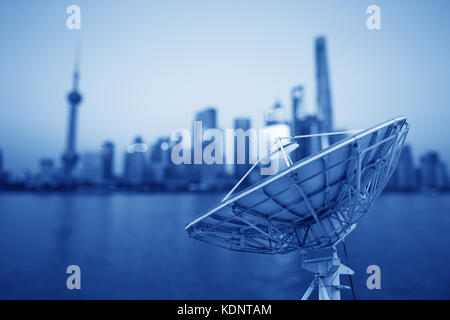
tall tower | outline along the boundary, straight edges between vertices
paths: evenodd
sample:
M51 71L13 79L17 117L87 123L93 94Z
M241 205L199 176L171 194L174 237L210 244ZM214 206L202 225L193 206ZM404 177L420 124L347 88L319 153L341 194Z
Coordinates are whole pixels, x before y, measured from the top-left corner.
M326 132L331 132L333 129L333 121L331 100L330 87L329 75L328 70L326 50L326 39L323 37L318 37L315 41L315 53L316 69L317 91L317 105L320 117L322 121L322 126L321 131Z
M249 135L246 135L246 133L251 127L251 120L248 118L236 118L234 121L234 126L235 132L240 128L243 132L243 141L239 141L237 136L234 137L234 172L235 178L239 179L249 170L251 166L250 161L250 143L252 142ZM241 156L243 152L243 157Z
M125 153L124 172L124 181L128 186L132 186L137 187L142 186L144 182L144 178L146 163L146 156L148 149L147 143L146 145L140 136L137 136L132 144L127 148L127 152Z
M219 164L211 164L209 165L204 162L202 151L211 143L203 140L205 132L210 129L218 129L217 111L214 107L210 107L195 114L195 121L201 121L201 126L194 123L193 130L193 157L194 163L201 161L203 165L199 166L194 166L198 173L201 188L210 189L217 187L217 178L222 172L223 166ZM222 157L224 154L222 148ZM218 156L216 152L214 156Z
M292 109L291 137L292 136L302 135L303 120L300 116L301 110L303 106L304 93L304 89L302 85L294 87L291 91ZM303 156L303 152L302 148L299 148L293 152L291 156L293 161L299 161Z
M73 75L73 88L69 93L67 97L70 107L68 125L67 137L66 144L66 148L62 158L64 169L64 181L66 184L73 182L73 171L78 161L78 155L75 148L76 140L77 111L78 105L82 102L82 97L78 91L79 73L77 64L75 64Z
M297 86L293 88L292 88L291 92L292 104L292 110L291 135L294 136L296 135L296 127L298 126L297 121L299 121L300 117L300 113L302 106L304 94L304 91L303 86Z
M114 146L113 142L109 141L107 141L103 144L102 149L102 176L103 180L112 180L114 177Z

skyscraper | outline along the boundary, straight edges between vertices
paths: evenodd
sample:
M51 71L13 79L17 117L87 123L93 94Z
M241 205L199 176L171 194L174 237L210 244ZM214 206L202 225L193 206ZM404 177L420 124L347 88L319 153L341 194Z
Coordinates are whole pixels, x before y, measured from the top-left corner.
M218 164L206 164L203 160L203 150L213 141L203 141L203 138L206 131L210 129L217 129L217 112L215 108L210 107L196 114L194 120L197 121L201 121L201 126L198 126L198 122L194 123L193 132L193 146L194 150L193 155L193 163L197 163L197 165L193 167L193 170L197 170L201 187L205 189L211 189L217 187L217 178L220 174L222 172L223 166ZM221 150L224 156L224 150ZM198 165L200 161L202 164Z
M107 141L103 144L102 149L102 179L105 180L112 180L114 177L114 146L113 142L109 141Z
M328 69L326 47L326 39L323 37L318 37L315 41L315 52L316 70L317 92L317 105L319 114L319 118L322 122L321 129L322 132L331 132L333 129L333 120L331 99L330 86L329 74Z
M202 121L203 125L203 129L205 130L213 128L217 128L217 112L215 108L211 107L197 113L195 119L197 121Z
M296 122L300 117L301 110L304 96L304 90L303 86L297 86L293 88L292 88L291 92L292 106L292 125L291 130L292 135L295 135Z
M128 147L125 156L124 181L126 185L133 186L141 186L144 182L144 175L146 167L146 161L145 156L148 150L148 145L144 144L142 138L136 137L133 144Z
M301 109L303 104L304 92L303 86L298 86L291 89L292 109L291 136L296 136L301 135L302 125L300 117ZM294 162L300 160L302 157L302 150L298 148L291 154L292 159Z
M317 152L321 150L322 146L321 137L309 137L295 140L299 143L299 147L295 152L295 161L298 161ZM321 126L321 122L316 116L310 115L297 120L296 135L307 135L316 134L320 133Z
M160 137L160 139L159 137L153 146L152 145L150 159L151 163L159 163L163 164L167 166L170 162L170 142L171 142L169 137Z
M198 112L197 112L195 116L194 121L201 121L201 134L198 134L195 127L193 127L193 135L192 133L193 141L193 147L195 146L197 147L203 144L203 136L206 130L211 129L217 129L217 113L216 108L210 107L206 109Z
M171 142L169 137L160 137L150 149L150 163L151 181L153 184L162 185L165 183L167 172L171 163L170 151L171 153L170 142Z
M446 168L444 164L440 161L439 156L437 152L432 151L427 153L421 157L421 182L423 189L428 190L435 190L444 189L447 185L447 177Z
M440 182L441 184L441 189L448 190L450 187L448 174L447 169L447 167L445 163L441 161L440 163L439 170L441 178Z
M83 152L80 158L80 163L79 182L84 184L93 185L97 185L101 183L103 179L102 164L103 166L103 154L96 150L97 151Z
M265 126L262 131L264 141L267 145L267 149L264 153L264 146L261 146L260 155L258 156L265 156L270 154L274 149L277 138L290 137L290 127L287 121L285 111L281 104L277 101L274 106L266 110L264 116L265 122ZM280 158L277 160L273 160L271 164L268 164L273 170L271 174L274 174L285 167L285 162L284 158ZM274 161L278 161L278 167L270 166Z
M267 109L265 112L264 116L265 124L268 128L270 126L283 125L283 126L287 125L287 123L285 111L280 102L276 101L273 107Z
M396 184L398 190L405 191L411 191L415 190L417 183L416 179L412 153L410 145L405 145L402 150L396 170L394 173L394 177Z
M3 154L1 150L0 151L0 186L5 182L6 178L6 174L7 173L3 172Z
M77 115L77 106L82 102L82 97L78 91L79 73L77 64L74 69L73 76L73 87L67 98L70 106L69 115L67 135L66 146L65 151L62 157L63 164L64 168L63 177L63 182L66 186L73 183L73 171L78 161L78 155L76 151L76 137Z
M246 135L240 145L237 135L234 138L234 174L236 178L240 178L248 171L251 166L250 161L250 138ZM236 118L234 121L234 127L235 131L240 129L244 131L244 134L251 126L251 120L248 118ZM244 153L244 163L238 163L238 153ZM244 145L241 145L243 141Z
M48 158L44 158L40 160L40 171L33 180L33 184L37 189L48 188L56 188L58 184L57 173L54 163L53 159Z

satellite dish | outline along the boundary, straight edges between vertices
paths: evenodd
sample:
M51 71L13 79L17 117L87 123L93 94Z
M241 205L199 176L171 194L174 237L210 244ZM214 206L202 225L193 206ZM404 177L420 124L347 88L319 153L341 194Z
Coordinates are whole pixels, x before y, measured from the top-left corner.
M303 268L315 274L313 281L303 297L307 300L314 288L318 288L320 299L340 299L340 292L345 286L340 285L339 275L344 274L352 275L353 271L341 263L337 255L336 248L356 226L356 222L367 213L384 188L395 169L409 128L405 117L398 117L375 126L345 139L292 165L275 175L269 177L223 201L188 224L185 229L191 237L231 250L264 254L283 254L298 251L303 254ZM288 150L294 150L299 144L293 143L277 149L272 155ZM332 255L310 260L310 255L332 250Z

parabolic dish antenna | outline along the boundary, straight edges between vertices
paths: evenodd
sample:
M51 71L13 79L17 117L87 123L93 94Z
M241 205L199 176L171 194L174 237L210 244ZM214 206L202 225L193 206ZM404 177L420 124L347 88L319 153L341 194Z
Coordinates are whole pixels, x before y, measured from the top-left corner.
M315 287L319 288L319 299L340 299L340 289L346 288L339 283L339 274L353 274L352 270L342 264L337 256L336 247L356 226L356 222L370 209L384 188L395 169L408 132L408 125L405 117L398 117L375 126L338 142L319 152L289 166L281 172L269 177L225 200L187 225L185 229L191 237L231 250L267 254L284 254L298 250L304 255L303 268L314 273L315 277L303 298L308 298ZM306 259L308 255L324 249L332 249L332 255L324 258Z

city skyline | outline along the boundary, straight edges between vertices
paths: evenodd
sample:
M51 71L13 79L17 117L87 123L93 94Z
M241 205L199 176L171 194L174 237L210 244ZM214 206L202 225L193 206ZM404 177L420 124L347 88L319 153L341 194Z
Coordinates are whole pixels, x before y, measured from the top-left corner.
M46 11L34 17L35 5L2 4L2 38L11 49L1 53L1 61L7 61L0 83L0 129L3 138L0 142L5 170L20 172L25 169L37 170L40 158L59 159L64 144L68 106L64 98L70 87L76 37L82 39L81 71L80 88L85 98L80 114L78 148L79 152L95 150L106 140L114 141L116 148L116 170L123 167L121 157L117 157L138 134L149 144L179 127L190 128L190 122L196 111L213 104L219 112L219 128L233 128L233 118L250 117L254 128L262 128L263 118L259 115L278 99L290 114L290 89L298 85L304 85L306 110L310 113L315 112L314 37L323 34L327 36L335 128L362 129L401 114L407 115L412 127L408 142L414 147L416 164L419 155L428 150L438 150L447 164L450 157L444 138L448 132L445 121L449 116L448 93L439 87L448 82L448 45L428 35L439 30L444 38L449 23L442 14L446 1L431 9L416 3L406 14L402 5L379 1L383 16L383 28L379 32L365 29L365 2L347 4L340 7L330 2L325 13L316 4L287 2L283 6L262 5L256 15L251 13L252 4L218 5L214 8L199 4L175 6L138 2L132 11L123 6L79 1L83 16L81 32L66 30L65 23L67 3L50 4ZM428 21L427 28L409 23L411 19L419 16ZM157 18L158 13L173 22L161 31L162 20ZM6 36L11 31L21 33L20 41ZM233 21L231 30L225 30L229 17ZM18 25L18 15L30 23ZM138 14L137 23L127 19L133 14ZM143 19L137 11L149 13L148 19ZM110 18L127 23L108 24ZM415 34L417 42L409 38L411 33ZM208 17L206 28L201 17ZM377 49L386 46L392 49L387 51ZM235 30L242 30L241 36Z

